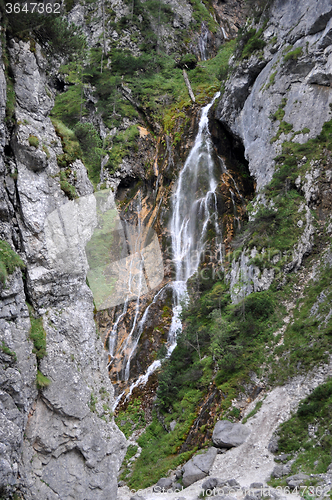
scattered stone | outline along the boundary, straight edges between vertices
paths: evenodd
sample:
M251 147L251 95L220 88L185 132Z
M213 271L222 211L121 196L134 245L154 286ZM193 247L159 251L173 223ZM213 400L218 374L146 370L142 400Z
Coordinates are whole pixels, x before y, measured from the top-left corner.
M308 475L301 473L294 475L287 478L286 481L288 486L293 489L302 485L305 481L310 479L310 475L309 477Z
M218 449L217 453L220 454L222 454L229 450L229 448L218 448Z
M279 455L274 458L275 461L285 462L287 461L290 456L291 458L291 454L287 454L283 453Z
M270 441L268 445L268 451L270 451L272 453L276 453L278 450L278 445L279 437L277 436L273 436Z
M183 473L182 468L181 470L177 470L175 471L175 475L176 479L180 479L181 478Z
M207 476L209 471L211 468L215 459L217 453L217 449L213 447L210 447L207 452L203 454L197 455L187 462L183 468L184 472L183 477L183 485L186 487L203 478Z
M131 496L130 500L145 500L145 498L138 495L136 495L132 497Z
M287 475L291 473L291 466L286 464L287 465L280 464L275 466L271 474L273 478L280 478Z
M219 481L219 479L217 478L210 478L208 479L202 483L202 489L205 490L212 490L217 487L218 487Z
M327 471L331 471L332 469L332 463L328 466Z
M250 485L250 489L260 489L264 487L263 483L257 482L252 483Z
M172 487L174 491L177 490L182 490L183 488L183 487L180 483L176 482L175 484L174 482Z
M121 480L118 482L118 487L122 487L126 485L125 481Z
M173 483L172 479L170 478L160 478L154 487L153 490L155 492L159 492L163 489L165 489L166 490L171 488Z
M214 445L220 448L229 448L239 446L245 442L250 433L250 429L244 425L239 423L233 423L227 420L223 420L217 422L213 432L212 439Z
M227 481L228 485L233 488L238 489L242 488L241 487L239 483L234 479L231 479Z
M259 500L261 497L260 493L256 492L258 493L251 492L253 493L246 494L244 498L244 500Z

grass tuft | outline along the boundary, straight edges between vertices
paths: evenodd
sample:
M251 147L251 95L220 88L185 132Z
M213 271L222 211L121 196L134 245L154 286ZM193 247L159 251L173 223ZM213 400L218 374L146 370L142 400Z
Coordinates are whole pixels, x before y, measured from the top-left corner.
M12 250L8 242L4 241L5 240L0 240L0 281L4 286L9 273L13 273L16 268L21 268L21 269L25 268L25 264L16 252Z

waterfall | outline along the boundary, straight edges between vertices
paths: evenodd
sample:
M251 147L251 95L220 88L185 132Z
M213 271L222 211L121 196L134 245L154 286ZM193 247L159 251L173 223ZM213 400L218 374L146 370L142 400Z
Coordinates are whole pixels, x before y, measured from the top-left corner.
M186 300L187 294L187 281L197 270L206 245L206 234L209 222L213 223L217 237L221 237L221 233L218 223L216 190L218 183L216 173L216 166L212 156L213 150L208 124L209 124L208 113L220 93L218 92L210 103L202 109L197 136L195 142L181 171L171 200L172 214L170 229L172 245L172 254L175 273L175 279L171 284L164 287L156 294L151 303L146 309L137 326L135 336L136 316L129 337L131 341L131 355L127 357L127 361L125 369L126 381L129 376L130 361L142 333L149 309L166 287L171 286L173 294L173 311L171 325L168 333L167 350L166 358L170 356L176 346L176 338L178 333L182 328L181 318L182 302ZM145 385L150 375L158 369L162 363L156 359L136 381L132 383L127 394L125 390L115 399L114 410L125 394L127 400L138 385ZM127 340L124 349L128 343Z
M219 228L217 222L217 200L215 191L218 183L215 176L215 165L212 155L212 143L208 126L209 122L208 115L210 109L220 94L219 91L210 103L202 109L198 132L193 146L179 176L175 192L172 197L172 217L170 227L172 240L173 260L175 271L175 280L173 284L173 315L169 335L169 343L172 351L175 347L177 334L182 328L180 316L181 312L181 302L187 298L187 281L197 270L205 247L206 237L206 229L212 216L214 219L215 227L219 235Z
M208 59L207 49L208 45L209 31L205 23L203 22L202 21L201 29L201 33L198 40L198 46L202 62Z
M206 229L211 216L216 214L216 193L217 181L215 175L215 164L212 157L212 145L208 125L208 112L221 93L217 92L211 103L203 108L199 124L199 128L194 145L188 157L180 174L175 192L172 197L172 207L173 211L170 228L172 240L173 258L175 269L175 290L178 282L187 282L188 278L197 270L205 244Z

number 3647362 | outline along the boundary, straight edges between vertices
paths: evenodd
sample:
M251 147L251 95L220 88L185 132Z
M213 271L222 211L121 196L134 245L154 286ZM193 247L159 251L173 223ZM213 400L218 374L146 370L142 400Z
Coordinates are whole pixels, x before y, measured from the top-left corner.
M9 14L29 13L50 14L60 14L60 3L45 3L47 4L41 3L27 2L22 4L20 3L6 3L6 13Z

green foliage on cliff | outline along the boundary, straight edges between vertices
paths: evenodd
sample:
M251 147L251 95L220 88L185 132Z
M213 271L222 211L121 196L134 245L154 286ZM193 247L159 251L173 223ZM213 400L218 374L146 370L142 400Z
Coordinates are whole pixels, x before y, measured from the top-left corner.
M142 448L142 453L135 463L134 469L128 480L128 485L135 489L148 487L156 482L159 478L167 475L168 471L187 461L196 450L194 449L188 452L179 453L179 448L188 432L196 417L196 408L201 395L200 391L196 390L188 390L176 404L176 410L166 416L165 423L168 424L176 417L177 424L172 432L167 432L158 419L156 413L153 414L153 419L151 423L137 441Z
M38 389L42 389L45 387L49 386L51 382L51 380L44 375L42 373L40 370L37 370L36 383Z
M331 267L322 265L318 270L314 281L310 281L304 289L303 294L303 298L298 299L294 314L294 320L287 328L284 335L284 340L282 344L276 348L275 353L278 359L277 363L272 357L269 361L273 369L270 376L271 382L284 383L289 377L294 376L300 372L305 372L323 362L327 362L328 352L331 352L331 343L332 321L329 317L330 305L332 298L332 292L330 286L332 278L332 271ZM285 294L291 293L291 287L289 291L285 286Z
M240 36L238 38L238 44L240 48L240 55L243 59L248 58L255 52L263 49L266 45L266 43L261 37L264 31L265 25L257 31L253 28L249 29L248 31L240 32Z
M26 266L17 253L11 249L11 247L8 242L4 241L5 240L0 240L0 282L5 285L8 274L12 274L17 267L22 269Z
M36 355L37 359L42 359L46 354L46 333L44 329L43 324L42 317L35 318L32 307L28 305L29 309L30 319L31 326L29 334L29 338L33 341L34 347L32 351Z
M83 153L83 159L84 163L87 168L90 180L95 185L100 181L100 167L102 158L105 154L102 142L94 126L90 123L81 123L81 122L76 125L74 130L82 151Z
M285 62L289 61L290 60L295 61L301 56L303 51L302 47L299 47L291 51L287 52L288 53L284 55L283 60Z
M22 12L5 14L5 23L9 38L19 37L25 41L29 40L33 49L34 45L33 39L37 41L47 50L49 54L68 58L83 57L86 47L86 40L81 29L73 24L68 23L67 19L55 14L51 14L44 15L37 12ZM13 0L8 0L7 4L18 4Z
M216 33L219 28L218 24L215 20L212 14L214 14L214 10L210 6L208 1L201 2L200 0L189 0L193 8L193 17L196 23L196 26L192 26L198 28L201 24L203 20L206 23L209 29L212 33Z
M6 346L6 344L2 341L0 348L3 353L8 355L12 357L15 362L17 360L17 356L16 353Z
M194 296L182 314L185 325L183 332L179 334L177 346L170 360L164 367L161 375L157 394L160 407L165 410L173 406L174 402L189 389L202 389L210 379L204 373L217 367L219 371L215 382L220 385L232 379L245 376L247 370L251 370L258 366L264 359L261 347L267 343L274 343L271 326L277 323L278 319L274 312L275 308L273 295L270 291L251 294L243 301L236 305L231 304L223 283L217 282L211 289L199 295L199 300Z
M69 127L73 128L80 120L80 119L86 115L86 110L84 106L85 100L82 95L82 85L79 81L74 85L69 87L67 91L56 96L55 103L51 113L51 116L63 122Z
M115 419L116 422L120 429L125 435L127 439L129 438L135 429L139 429L144 427L146 423L144 411L140 407L141 401L138 397L134 400L129 402L128 406L126 411L120 411Z

